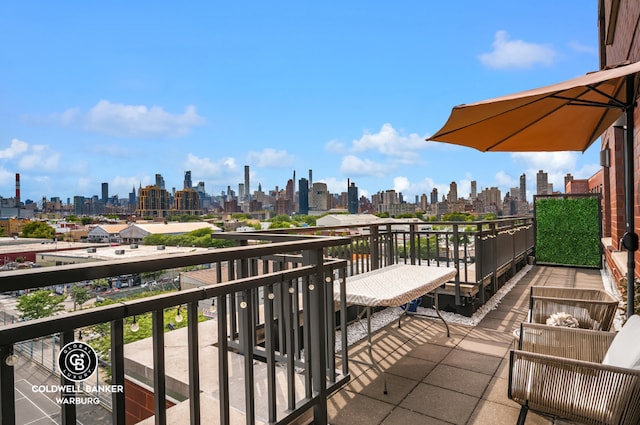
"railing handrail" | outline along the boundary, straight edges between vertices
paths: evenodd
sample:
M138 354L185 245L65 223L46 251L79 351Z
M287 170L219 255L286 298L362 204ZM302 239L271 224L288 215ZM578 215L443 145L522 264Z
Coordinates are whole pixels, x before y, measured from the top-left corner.
M348 239L340 237L314 236L306 236L291 240L262 244L213 249L202 252L194 252L169 254L165 253L154 256L92 262L89 268L86 263L62 265L53 267L49 267L3 271L0 275L0 286L3 292L23 289L38 288L67 283L133 273L145 272L203 264L252 258L272 254L278 250L288 252L300 250L319 249L330 246L337 246L348 243Z

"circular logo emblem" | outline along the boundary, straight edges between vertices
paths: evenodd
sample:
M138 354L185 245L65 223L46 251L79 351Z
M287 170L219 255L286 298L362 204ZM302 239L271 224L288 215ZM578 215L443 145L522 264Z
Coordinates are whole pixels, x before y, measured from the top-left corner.
M63 347L58 356L58 364L62 375L69 380L75 382L82 381L88 378L94 373L97 368L97 355L92 347L82 342L71 342Z

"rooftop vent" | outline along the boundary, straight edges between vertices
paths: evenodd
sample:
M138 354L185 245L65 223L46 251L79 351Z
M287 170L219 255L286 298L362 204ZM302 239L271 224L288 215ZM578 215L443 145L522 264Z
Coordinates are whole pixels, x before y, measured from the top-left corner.
M138 244L131 244L130 247L132 249L136 249L138 248Z
M165 246L163 245L159 245L158 247L157 245L157 250L164 250L165 248Z
M123 255L125 254L125 250L123 249L117 249L116 251L115 249L115 254L118 255Z
M91 248L87 248L86 252L89 253L96 253L96 248L94 247L89 247Z

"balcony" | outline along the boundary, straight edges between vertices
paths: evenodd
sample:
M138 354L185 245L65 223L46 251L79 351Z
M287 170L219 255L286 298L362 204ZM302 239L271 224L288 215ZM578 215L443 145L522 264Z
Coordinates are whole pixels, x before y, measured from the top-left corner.
M76 339L77 330L97 324L108 324L111 343L107 362L114 391L100 404L109 408L61 403L53 406L53 421L70 424L87 417L102 423L134 423L150 415L143 423L393 423L415 419L423 423L515 423L519 408L507 399L505 363L516 325L526 317L528 288L530 284L571 285L603 285L599 272L534 266L475 327L450 323L451 335L448 339L442 321L407 318L400 329L394 322L374 333L372 348L388 383L388 394L383 394L382 377L368 362L366 341L350 345L347 357L333 348L348 346L346 328L360 312L356 306L347 307L344 297L333 303L333 287L353 275L399 263L424 264L458 269L457 277L436 291L441 308L469 317L489 301L526 263L534 244L530 219L477 223L442 223L425 230L414 224L325 229L305 229L308 235L274 232L220 236L237 240L238 247L177 255L160 254L156 257L6 272L0 275L2 291L14 291L125 274L167 270L206 265L214 282L171 293L89 309L48 318L10 324L0 327L0 404L3 424L25 422L37 395L24 383L28 360L24 344L47 337L62 347ZM138 316L151 314L152 338L124 345L124 334ZM168 332L163 311L180 309L187 314L188 327ZM70 398L88 397L67 378L53 378L53 384L72 389L71 394L57 394ZM212 304L216 306L215 319L199 323L196 318ZM147 398L148 413L141 412L140 394Z

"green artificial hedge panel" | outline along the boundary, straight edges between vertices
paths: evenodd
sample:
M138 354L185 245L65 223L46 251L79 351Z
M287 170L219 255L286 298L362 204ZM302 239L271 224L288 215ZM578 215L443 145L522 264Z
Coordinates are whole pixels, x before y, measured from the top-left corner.
M577 198L540 198L536 200L536 262L541 263L594 267L598 268L602 267L600 243L601 239L599 205L599 197L581 197Z

